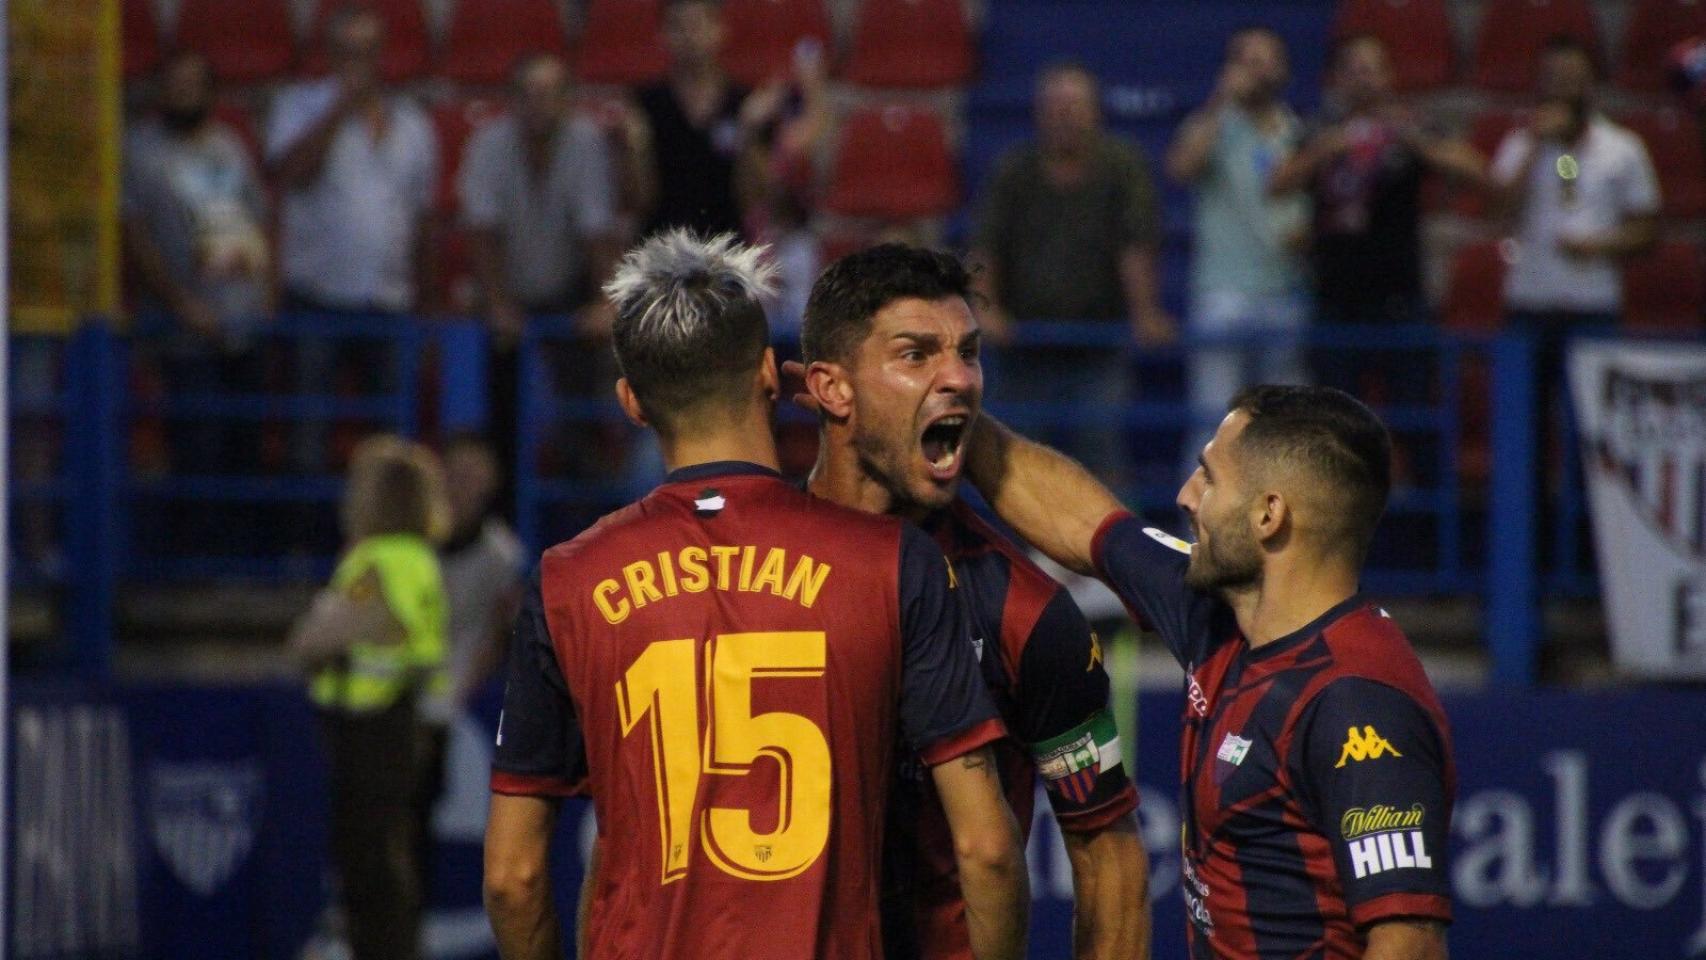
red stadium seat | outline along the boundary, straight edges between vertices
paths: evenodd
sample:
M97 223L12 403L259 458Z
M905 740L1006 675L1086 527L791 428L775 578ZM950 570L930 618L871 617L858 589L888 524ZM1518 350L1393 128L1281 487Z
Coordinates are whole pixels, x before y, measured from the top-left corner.
M969 80L973 71L973 46L961 0L863 0L843 77L847 82L874 87L905 88L931 88L959 85Z
M668 67L669 56L661 41L661 3L657 0L591 0L577 48L577 74L588 82L621 85L642 85L660 80Z
M483 98L465 98L436 104L432 109L432 118L438 142L440 178L437 190L437 202L439 211L450 216L458 210L457 180L466 144L474 132L486 123L502 115L503 107L499 101Z
M1469 332L1489 332L1499 330L1503 321L1503 289L1508 262L1500 241L1488 241L1470 244L1458 250L1453 258L1443 315L1448 329Z
M385 22L387 38L380 69L387 81L394 83L417 79L427 71L431 46L428 28L421 0L361 0L359 5L372 10ZM339 8L350 4L352 0L318 0L310 37L323 38L326 24L332 13ZM323 50L317 42L304 56L304 70L313 73L325 72L327 66Z
M1665 109L1630 112L1619 117L1620 121L1640 136L1647 146L1660 181L1663 211L1666 216L1688 219L1706 217L1706 157L1703 155L1700 132L1691 118L1680 111Z
M1641 329L1687 331L1706 329L1706 262L1698 245L1682 241L1670 241L1661 244L1651 255L1632 261L1625 270L1625 304L1624 323L1628 326Z
M473 84L497 84L506 80L509 72L519 59L529 54L549 53L567 57L568 47L561 20L553 0L457 0L437 70L452 81Z
M131 80L144 75L153 70L161 61L161 46L159 32L152 0L122 0L122 67L124 79Z
M826 208L842 215L897 220L940 215L952 210L959 202L957 173L940 116L928 109L899 106L859 109L848 116L843 124L836 164L824 203Z
M1619 85L1627 89L1645 92L1659 91L1665 86L1665 65L1668 53L1675 44L1690 37L1706 35L1706 4L1698 0L1637 0L1625 30L1616 78Z
M1551 36L1566 35L1579 39L1597 54L1602 48L1589 0L1489 0L1485 5L1476 45L1474 79L1475 85L1490 90L1512 92L1529 90L1535 85L1538 52Z
M822 0L726 0L723 11L728 40L723 57L725 67L737 81L749 87L758 87L791 73L792 56L797 45L804 40L814 41L827 56L831 38L829 18Z
M207 57L218 77L224 81L241 84L275 79L286 73L294 63L295 51L290 14L285 0L183 0L177 19L175 35L177 45L200 53Z
M1401 90L1410 91L1436 88L1448 85L1453 78L1455 40L1444 0L1341 0L1335 17L1333 34L1337 39L1359 34L1371 34L1379 38L1393 54L1392 60L1396 86Z

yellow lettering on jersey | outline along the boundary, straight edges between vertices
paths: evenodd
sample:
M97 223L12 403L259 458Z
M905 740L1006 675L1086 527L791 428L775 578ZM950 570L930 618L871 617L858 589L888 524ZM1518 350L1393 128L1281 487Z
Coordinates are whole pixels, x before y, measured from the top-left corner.
M593 590L593 600L603 616L612 625L618 624L627 619L631 612L631 608L627 600L619 597L612 603L611 596L618 594L621 588L615 579L607 579L600 582Z
M1403 756L1390 742L1379 736L1373 725L1365 725L1360 732L1354 727L1348 728L1348 735L1335 769L1344 767L1348 761L1360 762L1366 759L1377 759L1388 754L1397 757Z
M730 573L730 562L733 557L740 552L740 547L734 546L719 545L711 547L711 553L717 560L717 572L716 589L720 591L729 591L731 582Z
M782 596L785 553L781 548L771 547L767 553L757 573L752 580L751 592L760 592L767 587L773 595Z
M752 581L753 565L755 554L755 547L747 544L742 551L739 575L739 590L743 592L750 592L752 588Z
M669 552L665 551L658 554L658 568L660 572L665 596L674 597L679 594L674 562Z
M628 588L629 595L636 607L643 607L649 602L663 599L663 595L655 586L655 572L649 561L641 560L629 564L622 569Z
M801 605L808 609L812 607L831 570L830 565L817 562L807 555L802 555L797 562L783 591L783 597L793 601L797 596Z
M679 555L679 566L681 573L681 588L688 593L699 593L707 589L710 583L709 571L706 565L708 558L707 550L697 546L690 546L682 549Z

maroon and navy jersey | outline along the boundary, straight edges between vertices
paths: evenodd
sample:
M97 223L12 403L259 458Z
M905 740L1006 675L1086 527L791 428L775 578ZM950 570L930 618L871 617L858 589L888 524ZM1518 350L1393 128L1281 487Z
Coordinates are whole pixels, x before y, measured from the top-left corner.
M1185 585L1190 546L1121 512L1107 518L1095 536L1093 555L1098 570L1140 620L1159 633L1188 674L1182 740L1183 882L1193 959L1360 958L1368 925L1395 918L1451 920L1446 847L1456 783L1449 731L1443 710L1406 638L1384 610L1353 596L1296 632L1252 650L1245 642L1226 603Z
M951 561L961 600L968 605L982 673L1011 737L995 745L1005 790L1022 830L1030 829L1039 769L1056 819L1065 832L1092 832L1133 811L1137 793L1122 763L1116 727L1108 708L1109 686L1098 640L1068 592L960 500L924 523ZM895 786L885 864L884 905L889 959L968 960L972 957L952 840L941 805L921 765L904 762Z
M879 889L884 814L898 735L929 764L941 763L1001 738L1004 730L980 678L970 634L941 550L918 528L819 501L751 464L708 464L675 472L649 496L545 554L515 630L492 782L496 792L538 796L591 795L604 851L585 928L593 958L749 957L878 959L882 956Z

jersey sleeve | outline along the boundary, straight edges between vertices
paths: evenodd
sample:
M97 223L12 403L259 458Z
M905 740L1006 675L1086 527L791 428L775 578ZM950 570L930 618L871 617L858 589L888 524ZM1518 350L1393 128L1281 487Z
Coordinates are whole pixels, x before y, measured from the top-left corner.
M1141 520L1127 512L1116 512L1105 519L1093 538L1092 559L1098 573L1122 600L1140 624L1158 633L1181 666L1188 669L1205 659L1215 635L1214 597L1189 588L1184 581L1192 546L1157 529L1144 526Z
M1016 708L1009 713L1010 733L1025 747L1036 763L1057 821L1063 830L1090 833L1133 811L1138 797L1122 761L1122 748L1112 714L1108 707L1109 683L1098 638L1068 593L1058 587L1031 631L1018 665Z
M903 532L899 570L901 637L901 699L898 718L904 739L927 765L939 765L1003 737L1006 733L980 673L963 599L951 581L948 561L935 542L917 528L907 524Z
M1373 680L1347 678L1333 681L1305 709L1299 720L1289 762L1303 803L1330 846L1353 922L1360 927L1399 917L1451 920L1446 856L1450 810L1446 749L1442 736L1421 706L1401 691Z
M508 660L506 688L496 741L491 787L494 792L511 795L557 797L578 795L584 791L587 769L585 747L575 709L555 655L545 616L539 575L536 571L516 618Z

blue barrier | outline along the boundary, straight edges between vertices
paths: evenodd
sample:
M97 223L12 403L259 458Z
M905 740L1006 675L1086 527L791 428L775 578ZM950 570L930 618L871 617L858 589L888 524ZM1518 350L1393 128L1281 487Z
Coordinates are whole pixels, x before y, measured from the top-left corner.
M23 682L10 725L16 796L6 828L14 842L6 936L20 955L46 960L90 956L184 960L298 956L324 900L325 782L310 709L294 687L111 687ZM1705 699L1699 692L1648 689L1626 692L1445 694L1460 778L1448 861L1455 901L1449 948L1459 960L1543 957L1559 960L1629 960L1706 954L1706 746L1675 733L1695 728ZM480 908L480 843L497 692L492 689L454 726L446 798L436 813L437 865L427 921L426 956L434 960L474 960L494 955ZM1183 698L1171 693L1140 696L1134 769L1142 797L1140 816L1151 859L1155 957L1184 957L1178 854L1177 730ZM1040 798L1029 855L1032 877L1032 958L1067 957L1071 926L1071 870ZM571 916L592 824L584 801L566 802L552 855L558 908Z

